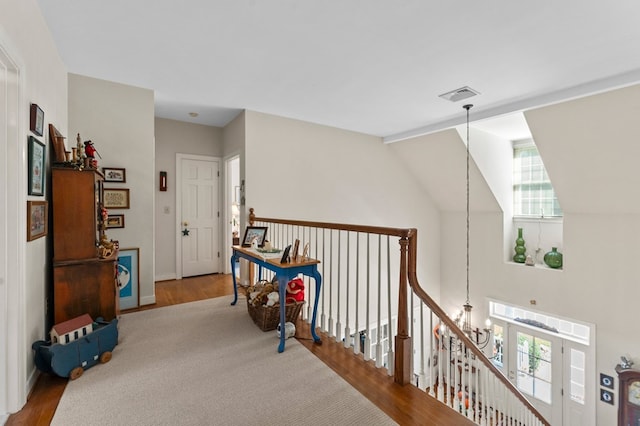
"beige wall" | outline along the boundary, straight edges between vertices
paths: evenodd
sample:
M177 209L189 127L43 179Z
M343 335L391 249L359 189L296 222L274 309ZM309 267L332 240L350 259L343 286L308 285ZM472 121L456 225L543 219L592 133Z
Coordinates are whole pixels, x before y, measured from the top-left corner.
M155 260L156 264L156 280L176 279L176 232L180 232L176 228L176 191L175 187L176 179L176 153L206 155L216 157L221 157L223 152L222 129L215 127L189 123L166 119L155 118L155 138L156 142L155 153L156 198L155 203L156 220L155 229L156 240L155 244L156 248ZM168 175L168 185L166 193L158 191L159 171L166 171Z
M7 244L6 249L0 251L0 298L10 303L0 303L0 322L3 326L0 336L0 346L8 345L1 350L0 361L0 423L5 412L19 410L25 402L27 393L37 377L31 354L31 342L45 338L48 331L45 327L45 308L47 295L49 262L47 248L50 236L26 243L26 200L46 200L44 196L27 196L27 139L30 135L45 143L48 155L51 148L48 139L47 123L53 123L64 133L67 129L67 91L66 68L59 55L35 0L9 0L2 2L0 17L0 47L15 64L19 72L19 90L17 104L10 103L6 106L17 115L17 138L2 139L0 167L6 175L0 183L0 193L7 196L8 203L0 202L0 217L9 221L6 237L0 244ZM41 138L29 132L29 103L37 103L44 110L45 132Z
M431 199L421 188L414 177L408 174L393 149L376 137L310 123L248 111L246 115L246 208L255 207L259 216L290 218L393 227L417 227L420 237L418 250L421 260L419 274L421 284L437 299L439 295L440 236L438 231L439 213Z
M125 229L109 229L107 233L109 238L119 241L121 248L139 248L139 284L140 304L155 303L154 280L154 233L156 180L154 162L155 151L154 134L154 96L151 90L134 87L69 73L69 127L67 143L75 143L76 135L80 133L82 140L92 140L101 157L98 167L117 167L126 169L126 183L107 183L105 187L130 188L130 209L113 210L109 212L125 215Z

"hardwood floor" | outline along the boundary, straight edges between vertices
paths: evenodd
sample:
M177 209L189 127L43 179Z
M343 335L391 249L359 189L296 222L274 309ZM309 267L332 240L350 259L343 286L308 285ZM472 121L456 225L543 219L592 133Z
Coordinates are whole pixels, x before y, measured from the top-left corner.
M321 332L322 345L315 345L311 339L310 329L307 323L299 320L296 336L302 344L392 418L401 425L432 425L436 426L465 425L474 425L470 421L411 385L403 386L397 385L383 370L375 368L371 362L365 362L351 351L345 350L343 346ZM130 310L125 312L153 309L166 306L233 294L233 286L230 275L209 275L173 281L156 282L156 304ZM29 397L26 405L21 411L10 416L6 426L26 425L49 426L68 380L48 374L41 374Z

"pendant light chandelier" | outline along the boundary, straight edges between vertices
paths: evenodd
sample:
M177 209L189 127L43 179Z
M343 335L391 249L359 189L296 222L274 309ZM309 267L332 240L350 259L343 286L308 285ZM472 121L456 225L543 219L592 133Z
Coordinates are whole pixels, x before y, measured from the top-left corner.
M470 302L470 151L469 112L473 105L467 104L462 107L466 110L466 300L463 306L463 310L459 313L455 319L456 323L460 326L463 332L482 349L487 345L490 339L490 322L488 318L485 324L484 333L478 329L474 329L471 323L472 306ZM481 343L480 339L480 335L485 335Z

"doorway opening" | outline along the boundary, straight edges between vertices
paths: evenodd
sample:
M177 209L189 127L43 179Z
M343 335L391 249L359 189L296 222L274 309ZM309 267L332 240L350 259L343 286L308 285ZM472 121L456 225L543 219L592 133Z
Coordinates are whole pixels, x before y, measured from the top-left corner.
M490 316L493 323L493 362L551 424L568 424L595 425L595 325L585 323L523 308L502 302L491 300L489 304Z
M226 249L225 254L225 259L231 258L231 245L240 245L240 219L241 197L240 168L240 158L238 154L234 156L229 158L225 162L226 177L225 182L225 193L226 219L225 236L224 240ZM231 273L231 266L226 261L224 269L225 273ZM238 269L238 264L233 267ZM239 271L236 270L236 276Z

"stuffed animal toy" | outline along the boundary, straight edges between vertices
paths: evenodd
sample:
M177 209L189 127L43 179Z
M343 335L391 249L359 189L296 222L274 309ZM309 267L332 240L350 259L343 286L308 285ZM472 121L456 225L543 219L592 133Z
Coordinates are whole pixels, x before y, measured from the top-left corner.
M258 306L258 305L266 303L268 295L276 290L272 283L267 283L262 286L256 285L254 291L250 291L250 303L254 306Z
M304 284L303 280L299 278L292 279L287 285L286 292L286 303L291 303L300 302L304 301Z
M274 291L274 292L269 293L266 297L267 299L266 306L273 306L279 303L279 293Z

